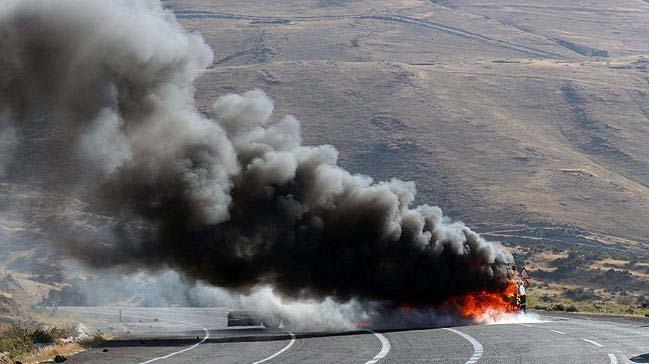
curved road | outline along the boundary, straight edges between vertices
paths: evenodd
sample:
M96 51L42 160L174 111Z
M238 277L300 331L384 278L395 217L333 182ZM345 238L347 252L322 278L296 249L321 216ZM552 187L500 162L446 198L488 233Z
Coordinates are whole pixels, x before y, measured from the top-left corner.
M134 363L138 364L159 363L347 363L417 363L421 362L471 364L476 363L649 363L649 320L640 318L598 317L582 315L533 315L539 319L519 323L408 330L394 330L311 333L278 331L270 332L260 328L226 329L227 310L222 308L122 308L122 323L118 322L119 307L63 307L62 310L80 312L93 320L95 326L88 326L93 331L121 331L117 339L106 343L105 348L97 348L70 358L69 363Z

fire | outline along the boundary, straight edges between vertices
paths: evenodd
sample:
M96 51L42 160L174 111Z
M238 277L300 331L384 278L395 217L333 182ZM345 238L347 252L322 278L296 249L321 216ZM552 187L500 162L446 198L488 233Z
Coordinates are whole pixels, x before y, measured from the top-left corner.
M490 322L495 321L506 314L517 312L516 298L517 286L515 282L510 282L502 292L489 292L485 291L468 293L458 296L453 297L446 301L446 305L457 308L461 316L465 318L481 322Z

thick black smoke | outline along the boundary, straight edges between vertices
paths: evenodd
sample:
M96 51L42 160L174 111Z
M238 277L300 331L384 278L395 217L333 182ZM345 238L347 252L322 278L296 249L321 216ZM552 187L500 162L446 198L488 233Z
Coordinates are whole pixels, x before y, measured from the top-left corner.
M376 183L369 176L353 175L337 165L337 150L331 146L302 146L299 122L290 116L280 120L271 119L273 102L261 91L225 96L215 102L211 119L199 114L194 105L193 81L212 60L212 52L199 35L184 31L171 12L162 8L157 0L61 0L57 2L36 0L5 0L0 9L0 119L4 144L13 146L21 128L46 114L65 125L69 153L82 153L85 162L80 167L94 185L92 198L109 207L115 216L134 215L147 222L144 229L125 228L110 241L88 242L73 238L64 246L68 252L96 267L127 266L150 269L171 267L192 278L237 291L268 285L285 297L377 300L420 304L439 303L451 295L483 289L499 290L506 282L511 255L499 244L488 242L461 223L448 221L439 208L426 205L411 208L415 195L415 184L395 179Z

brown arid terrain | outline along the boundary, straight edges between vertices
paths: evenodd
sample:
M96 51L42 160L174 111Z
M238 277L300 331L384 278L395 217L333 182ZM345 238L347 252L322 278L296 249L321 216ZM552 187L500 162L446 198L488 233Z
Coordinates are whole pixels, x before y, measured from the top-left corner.
M339 149L341 164L352 171L373 176L378 180L397 178L417 182L419 202L440 206L450 216L464 221L490 239L502 241L513 248L519 263L528 265L534 279L531 291L541 308L563 301L586 302L578 309L643 314L649 297L649 33L649 3L645 1L576 1L515 2L346 0L170 0L163 2L175 11L183 27L200 33L214 50L214 62L197 84L200 109L207 113L217 96L260 88L276 100L275 119L290 113L302 122L304 139L309 144L331 144ZM0 273L5 273L0 290L0 315L17 316L17 301L24 312L62 285L65 266L51 240L41 229L43 220L58 227L73 226L76 231L109 229L113 222L76 197L54 192L51 186L66 182L44 179L39 185L24 183L19 161L0 183ZM29 130L33 143L17 153L47 177L49 165L38 165L43 153L57 154L57 146L48 144L48 135L64 132L56 128ZM70 180L80 179L84 171L70 170Z
M342 161L353 170L383 179L394 176L418 182L420 202L431 202L469 223L489 227L525 227L532 223L579 228L594 241L639 248L649 240L646 227L649 176L648 123L649 61L642 56L649 52L639 25L649 17L649 5L639 1L633 11L594 3L572 8L558 6L465 6L461 3L417 1L387 2L337 1L243 3L239 2L170 2L185 25L202 33L215 51L215 64L198 86L205 109L217 95L260 88L276 98L278 118L290 112L303 122L305 138L312 143L330 143L340 148ZM594 35L602 18L621 22L606 40ZM575 22L551 22L557 26L569 23L570 33L538 19L552 16L575 17ZM536 18L527 23L525 15Z
M313 1L168 1L186 27L201 32L214 50L215 63L197 84L202 108L208 113L211 102L221 94L260 88L276 99L276 119L290 113L302 121L305 140L310 144L328 143L337 146L343 166L379 179L398 178L417 181L419 202L438 205L450 215L478 228L486 237L515 246L521 264L529 263L541 297L546 286L555 286L554 296L559 300L644 303L649 281L646 250L649 243L649 147L649 40L643 26L649 19L648 2L584 1L568 5L559 1L522 3L451 1ZM569 297L574 287L603 291L592 297ZM568 255L570 251L576 259L557 261L556 254Z

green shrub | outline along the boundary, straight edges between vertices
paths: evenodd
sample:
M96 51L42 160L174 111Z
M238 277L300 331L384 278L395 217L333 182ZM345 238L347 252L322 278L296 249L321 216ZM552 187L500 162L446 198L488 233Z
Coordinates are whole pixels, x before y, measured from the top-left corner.
M542 295L539 299L540 299L540 301L547 303L552 301L552 297L546 294Z
M559 303L554 305L552 307L553 312L554 311L564 311L565 309L564 305L562 303Z
M67 330L54 327L50 328L38 328L33 331L30 335L33 343L49 344L55 342L55 340L69 336Z
M106 340L101 334L97 333L92 337L92 338L84 342L84 345L88 347L97 347L103 345L106 341Z
M0 335L0 352L8 352L10 356L15 357L29 352L31 349L32 342L29 330L16 326L14 326Z
M573 304L571 304L566 307L565 306L565 311L568 312L577 312L578 310L576 306Z
M57 339L69 336L67 330L54 327L52 328L23 328L19 326L13 326L5 332L0 333L0 352L8 352L10 357L17 357L30 352L33 344L47 344L52 343Z
M51 343L54 341L48 330L38 328L30 334L31 339L33 343L37 343L46 344Z
M601 297L594 293L593 289L585 289L580 287L573 289L564 289L564 296L574 301L591 301L601 299Z

